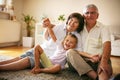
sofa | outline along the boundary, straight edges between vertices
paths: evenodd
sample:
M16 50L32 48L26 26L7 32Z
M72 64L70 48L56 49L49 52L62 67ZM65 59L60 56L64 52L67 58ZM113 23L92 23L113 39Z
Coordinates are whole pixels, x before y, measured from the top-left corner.
M111 55L118 56L120 56L120 34L112 34L111 37L111 46L112 50L111 51Z
M110 27L111 35L111 55L116 56L120 56L120 25L115 25Z

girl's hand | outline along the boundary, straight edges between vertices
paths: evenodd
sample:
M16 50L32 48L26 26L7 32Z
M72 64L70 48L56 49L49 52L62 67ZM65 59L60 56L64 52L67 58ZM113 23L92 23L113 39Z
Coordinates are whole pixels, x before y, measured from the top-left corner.
M44 28L49 27L51 26L51 22L50 22L49 18L45 18L44 20L43 18L43 23L42 23Z
M40 73L41 71L40 72L40 67L34 67L31 71L31 73L36 74Z
M99 54L95 54L97 55L91 55L90 60L91 62L96 63L100 61L100 57Z

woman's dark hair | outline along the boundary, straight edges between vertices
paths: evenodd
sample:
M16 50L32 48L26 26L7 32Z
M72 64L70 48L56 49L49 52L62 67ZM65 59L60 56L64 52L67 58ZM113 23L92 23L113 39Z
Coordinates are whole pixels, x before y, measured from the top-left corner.
M79 22L79 25L76 31L79 33L79 32L83 30L84 26L84 17L79 13L73 13L71 14L70 14L67 20L66 24L68 24L69 19L73 18L77 18Z

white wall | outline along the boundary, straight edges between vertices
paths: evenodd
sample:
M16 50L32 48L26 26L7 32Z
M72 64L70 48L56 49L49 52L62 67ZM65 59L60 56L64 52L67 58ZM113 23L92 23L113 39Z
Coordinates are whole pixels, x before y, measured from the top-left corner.
M18 20L20 21L22 16L21 14L23 13L23 1L25 0L13 0L14 12L17 19Z
M85 5L91 3L96 4L98 6L100 15L98 20L102 22L107 25L120 25L120 19L119 21L120 17L119 15L120 13L120 0L23 0L24 2L23 1L24 5L23 12L27 14L31 14L32 15L39 21L41 20L41 16L46 15L53 21L56 21L58 16L61 14L65 14L65 17L68 17L69 14L73 12L78 12L82 13L82 10Z

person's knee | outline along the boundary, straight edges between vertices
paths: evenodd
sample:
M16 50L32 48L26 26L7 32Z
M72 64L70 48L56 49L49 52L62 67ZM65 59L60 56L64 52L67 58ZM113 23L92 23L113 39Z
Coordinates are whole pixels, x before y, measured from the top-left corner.
M77 53L74 49L70 49L66 52L67 54L67 56L72 55L75 53Z
M43 50L40 45L36 45L34 49L34 51L37 51L35 52L39 51L41 54L43 51Z
M37 49L41 46L37 45L36 45L34 49L36 50Z
M69 49L66 53L68 54L66 55L67 57L68 58L75 55L77 52L77 51L73 49Z

